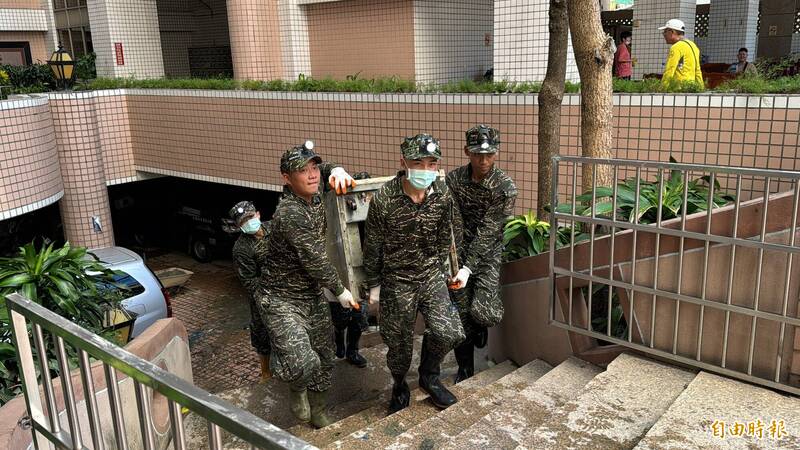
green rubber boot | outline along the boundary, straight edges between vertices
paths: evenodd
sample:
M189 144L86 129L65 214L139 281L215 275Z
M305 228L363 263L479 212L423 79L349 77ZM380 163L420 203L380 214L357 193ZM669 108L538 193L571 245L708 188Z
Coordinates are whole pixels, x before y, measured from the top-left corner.
M327 398L328 396L327 391L320 392L308 391L308 399L310 407L310 420L313 425L318 428L322 428L331 424L330 420L327 416L325 410L327 406Z
M291 412L299 419L304 422L308 422L311 418L311 410L307 390L303 389L299 391L295 391L294 389L290 389Z

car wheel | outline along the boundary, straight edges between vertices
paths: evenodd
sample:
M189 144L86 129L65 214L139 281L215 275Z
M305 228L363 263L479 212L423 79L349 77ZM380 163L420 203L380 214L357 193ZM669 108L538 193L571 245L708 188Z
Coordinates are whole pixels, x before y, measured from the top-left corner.
M193 239L190 249L191 256L195 259L200 262L211 262L212 258L212 253L211 248L205 239L201 237Z

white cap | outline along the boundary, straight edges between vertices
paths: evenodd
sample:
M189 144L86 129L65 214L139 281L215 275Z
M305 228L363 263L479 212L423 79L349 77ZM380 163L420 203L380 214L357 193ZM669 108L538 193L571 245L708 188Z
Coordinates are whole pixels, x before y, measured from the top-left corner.
M671 29L678 31L685 32L685 26L684 22L678 19L669 19L665 25L659 28L659 30Z

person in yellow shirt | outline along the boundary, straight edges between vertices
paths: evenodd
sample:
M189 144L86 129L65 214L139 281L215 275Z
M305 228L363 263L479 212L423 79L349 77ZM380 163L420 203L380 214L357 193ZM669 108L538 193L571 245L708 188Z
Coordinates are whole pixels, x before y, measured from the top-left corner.
M683 21L676 19L670 19L665 26L658 28L661 30L666 43L671 45L662 78L662 84L668 84L672 82L680 82L693 81L703 85L703 79L700 64L700 53L699 49L694 42L685 38L685 25Z

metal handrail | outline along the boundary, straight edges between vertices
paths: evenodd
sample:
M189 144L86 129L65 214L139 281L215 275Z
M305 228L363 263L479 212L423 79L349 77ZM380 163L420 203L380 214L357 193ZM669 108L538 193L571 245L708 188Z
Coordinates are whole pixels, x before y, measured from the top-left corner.
M220 428L247 442L252 448L277 449L313 449L314 447L287 432L232 404L135 355L16 293L7 296L6 304L9 311L27 408L34 430L34 445L38 448L49 448L36 440L43 437L59 448L78 449L86 448L81 440L71 376L65 376L67 365L64 343L69 343L78 350L81 369L80 373L89 410L89 426L95 450L104 447L97 437L102 436L94 399L95 394L88 365L88 356L104 362L114 429L118 448L127 448L124 423L115 371L128 375L134 382L144 448L152 448L152 421L147 387L169 398L170 419L173 429L173 445L176 450L186 448L182 423L181 406L187 408L209 422L209 444L212 449L220 448ZM43 349L42 328L50 332L58 349L57 358L62 369L62 387L68 419L68 430L61 429L56 418L60 412L55 410L55 393L47 376L42 377L48 418L44 415L26 321L32 323L34 344L38 350ZM46 364L47 355L37 350L40 363Z
M550 233L550 295L549 324L565 330L627 347L680 363L800 395L800 387L790 383L783 358L791 339L787 332L800 326L800 317L789 312L790 287L796 280L792 268L800 248L796 240L800 202L800 172L792 171L574 156L553 156L551 201L551 229L556 229L560 223L571 225L569 248L562 257L556 258L558 233ZM665 178L673 171L681 173L682 205L687 205L689 176L707 175L706 211L692 214L702 216L703 230L687 228L687 213L666 226L663 219ZM754 287L752 305L732 303L737 249L750 251L758 259L753 263ZM656 173L658 191L654 223L640 223L637 214L640 208L643 172ZM766 252L785 258L785 272L778 275L783 281L782 291L767 299L761 288L764 278ZM725 270L711 265L710 253L720 246L730 247L729 257L722 262L727 270L726 290L709 299L709 270ZM732 367L728 338L732 328L731 314L750 320L745 349L740 342L738 367ZM630 186L634 201L632 219L619 218L617 196L622 170L635 175ZM628 326L624 336L612 335L612 299L614 290L626 293L628 306L624 312ZM597 209L598 165L613 173L611 192L611 211L600 214ZM593 326L593 286L608 286L605 333ZM676 282L670 278L663 283L660 267L662 237L671 239L678 251L670 250L670 257L677 257ZM770 324L768 337L777 342L757 370L754 366L758 322ZM724 315L722 343L705 345L703 338L709 328L707 311ZM590 172L591 208L580 214L576 211L579 184L576 180ZM715 208L713 202L717 182L724 179L737 193L731 205ZM575 234L578 227L588 230L591 239L580 255L586 263L576 268ZM586 310L576 323L573 311L573 291L586 288ZM767 226L772 204L780 204L790 218L777 228ZM712 220L716 220L713 211L725 212L733 221L728 230L712 233ZM685 257L690 252L702 252L697 272L684 274ZM615 244L620 230L629 235L630 254L619 256ZM653 254L638 256L638 240L644 236L652 237ZM748 210L751 225L749 235L740 236L741 212ZM766 239L770 232L788 230L788 242L771 242ZM679 350L678 337L697 333L693 346ZM648 312L649 334L642 330L635 311ZM696 277L696 293L681 289L688 277ZM741 196L746 180L755 199L744 201ZM558 204L562 198L572 205L569 211L559 212ZM656 346L656 329L671 332L671 337L661 333L661 341ZM599 238L594 234L600 226L612 233ZM669 320L656 313L658 304L667 316L674 311ZM636 265L650 261L647 274ZM605 239L599 256L595 243ZM681 305L692 305L698 312L686 311ZM764 300L770 300L775 306L762 307ZM687 246L686 241L698 241L700 245ZM627 265L627 280L620 270ZM761 330L759 336L763 340L767 331ZM644 276L645 282L637 279L638 274ZM640 335L634 339L634 330Z

